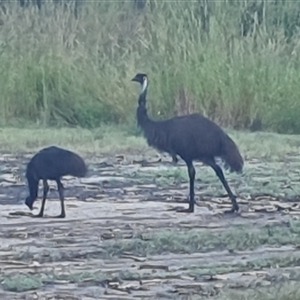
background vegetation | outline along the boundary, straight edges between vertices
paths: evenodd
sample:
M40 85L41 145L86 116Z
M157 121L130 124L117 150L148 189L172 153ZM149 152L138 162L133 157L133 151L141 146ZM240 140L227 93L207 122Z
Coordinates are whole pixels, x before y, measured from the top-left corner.
M18 3L4 3L0 14L0 117L2 125L26 125L30 123L46 126L61 125L89 127L96 127L104 123L135 124L135 112L138 87L129 81L138 71L149 73L151 83L149 94L149 107L154 118L163 118L195 111L199 111L215 120L221 125L241 129L256 127L283 133L300 133L300 59L299 48L300 2L280 0L272 1L253 0L193 1L170 1L150 0L142 11L134 8L133 1L88 1L80 3L78 17L74 17L74 4L63 6L47 2L39 12L36 6L20 7Z

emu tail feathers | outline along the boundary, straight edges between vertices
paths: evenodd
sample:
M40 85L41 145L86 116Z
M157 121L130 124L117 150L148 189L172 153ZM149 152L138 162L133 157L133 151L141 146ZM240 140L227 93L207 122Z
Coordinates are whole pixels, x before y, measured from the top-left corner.
M230 172L234 172L241 173L243 169L244 162L242 157L237 146L231 138L227 135L224 137L223 144L223 149L221 157L225 163L225 168L230 170Z
M85 177L85 174L86 176L88 170L87 166L82 158L78 155L74 155L72 163L73 163L73 171L71 175L78 177Z

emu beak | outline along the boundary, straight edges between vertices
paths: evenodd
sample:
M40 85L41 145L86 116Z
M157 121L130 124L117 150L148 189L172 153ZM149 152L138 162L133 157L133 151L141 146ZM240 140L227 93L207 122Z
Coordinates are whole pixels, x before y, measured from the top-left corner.
M31 210L33 210L33 203L27 203L27 201L25 201L25 205ZM26 198L26 200L27 200L27 199Z
M33 205L31 206L27 204L26 204L28 208L32 211L33 209Z

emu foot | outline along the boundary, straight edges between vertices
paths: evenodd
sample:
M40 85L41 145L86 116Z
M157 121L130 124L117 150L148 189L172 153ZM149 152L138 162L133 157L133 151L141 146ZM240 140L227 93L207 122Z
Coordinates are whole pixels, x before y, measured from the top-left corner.
M42 218L43 216L43 214L40 214L36 215L32 215L33 218Z
M177 208L176 212L185 213L193 213L194 212L194 208L192 207L190 207L186 209L182 208Z
M56 218L65 218L66 217L65 213L61 213L60 215L53 217Z
M238 205L237 207L232 207L232 209L224 211L224 214L228 214L226 215L231 214L238 213L239 209Z

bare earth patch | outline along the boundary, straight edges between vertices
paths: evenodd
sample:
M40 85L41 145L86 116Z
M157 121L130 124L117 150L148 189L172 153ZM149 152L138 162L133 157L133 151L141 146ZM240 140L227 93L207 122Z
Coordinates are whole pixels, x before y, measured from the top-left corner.
M51 218L59 213L60 206L55 184L51 183L50 199L46 203L44 219L33 219L24 202L27 191L23 175L28 156L3 155L0 180L0 223L0 259L1 299L200 299L204 297L224 297L233 291L250 291L300 279L300 224L298 220L300 212L296 188L298 178L297 167L300 163L295 157L279 161L266 163L259 160L247 160L245 175L226 174L230 185L239 193L240 215L230 217L223 214L231 205L220 184L211 170L197 163L197 206L194 214L177 214L174 209L179 206L187 206L188 183L184 163L173 167L169 157L143 156L127 154L107 157L89 157L89 176L81 180L67 176L64 181L66 192L66 219ZM41 201L37 201L33 213L37 214Z

